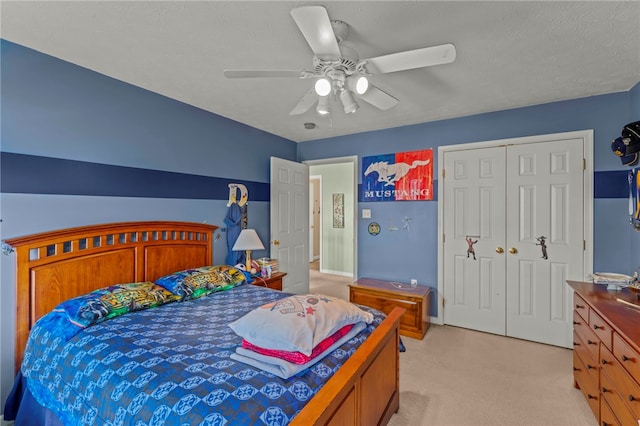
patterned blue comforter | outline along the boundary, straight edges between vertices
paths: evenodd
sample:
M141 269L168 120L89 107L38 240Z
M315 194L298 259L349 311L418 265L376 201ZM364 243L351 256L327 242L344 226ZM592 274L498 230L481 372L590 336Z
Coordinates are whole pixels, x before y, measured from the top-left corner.
M286 425L293 418L384 318L382 312L362 307L374 314L374 321L365 330L306 371L285 380L251 366L233 360L229 357L241 343L241 339L226 325L256 307L284 297L289 294L251 285L244 285L227 291L213 294L196 300L172 303L148 310L130 313L87 328L66 342L36 324L30 335L22 368L30 391L39 403L53 411L65 425Z

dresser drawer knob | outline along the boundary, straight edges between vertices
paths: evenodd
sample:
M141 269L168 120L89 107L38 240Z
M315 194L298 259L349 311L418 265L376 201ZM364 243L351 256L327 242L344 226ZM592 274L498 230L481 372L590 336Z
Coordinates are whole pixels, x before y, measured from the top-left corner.
M573 342L573 345L576 346L580 346L580 343L576 342Z
M600 326L595 324L593 326L594 330L603 329L603 331L605 327L604 326Z
M608 364L609 363L606 359L602 359L601 363L604 365Z
M597 367L592 366L589 364L587 364L587 369L594 369Z
M576 304L576 306L574 306L578 309L583 309L586 307L583 305Z
M588 396L588 399L597 399L597 396L594 396L590 394L586 395Z
M592 340L587 340L587 343L591 345L597 345L598 343L599 342L590 341Z
M573 325L579 325L580 323L581 322L575 321L573 321Z
M601 390L602 392L603 393L610 392L609 390L604 387L603 386Z
M639 400L632 395L629 395L628 398L629 401L633 402L634 401L635 401Z
M622 361L630 361L633 359L626 356L627 355L622 355L622 358L621 356Z

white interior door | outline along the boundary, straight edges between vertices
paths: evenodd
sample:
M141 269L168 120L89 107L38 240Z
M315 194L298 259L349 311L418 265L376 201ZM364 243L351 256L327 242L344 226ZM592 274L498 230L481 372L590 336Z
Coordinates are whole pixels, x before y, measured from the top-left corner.
M503 146L479 150L451 151L443 155L446 185L443 200L446 214L444 222L444 266L446 282L445 290L444 320L447 324L505 335L505 254L496 252L496 248L505 246L505 151Z
M571 347L571 291L565 281L569 279L582 280L585 274L585 150L583 137L549 140L446 152L442 156L444 170L442 195L443 265L444 323L560 346Z
M506 274L507 288L507 335L559 346L572 347L572 292L566 283L567 279L582 280L584 265L584 235L583 146L582 139L568 139L507 147L507 244L508 248Z
M309 289L309 173L307 165L286 160L271 156L271 182L270 225L271 229L270 248L271 257L278 259L280 270L288 273L283 282L283 291L300 294L308 293Z

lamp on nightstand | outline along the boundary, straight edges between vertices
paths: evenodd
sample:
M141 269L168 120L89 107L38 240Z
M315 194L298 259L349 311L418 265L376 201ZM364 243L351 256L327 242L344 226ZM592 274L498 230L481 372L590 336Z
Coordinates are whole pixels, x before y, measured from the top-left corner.
M243 229L239 235L232 249L234 251L246 251L246 260L245 267L247 271L251 271L251 250L264 250L265 248L255 230L253 229Z

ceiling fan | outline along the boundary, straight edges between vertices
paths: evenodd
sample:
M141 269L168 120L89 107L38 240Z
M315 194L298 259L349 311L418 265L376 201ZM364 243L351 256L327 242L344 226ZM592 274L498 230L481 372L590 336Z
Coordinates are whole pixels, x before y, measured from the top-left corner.
M361 99L381 110L387 110L393 107L399 102L396 98L380 89L369 82L368 76L450 63L455 60L456 50L454 44L446 44L401 52L360 60L354 50L342 43L348 34L349 24L335 20L331 21L324 6L305 6L292 9L290 13L314 54L312 70L225 70L224 75L228 78L282 78L293 77L305 79L315 79L314 87L309 90L291 111L289 115L298 115L304 113L317 103L316 110L320 115L330 114L329 99L331 95L340 99L345 113L354 113L359 107L356 98Z

